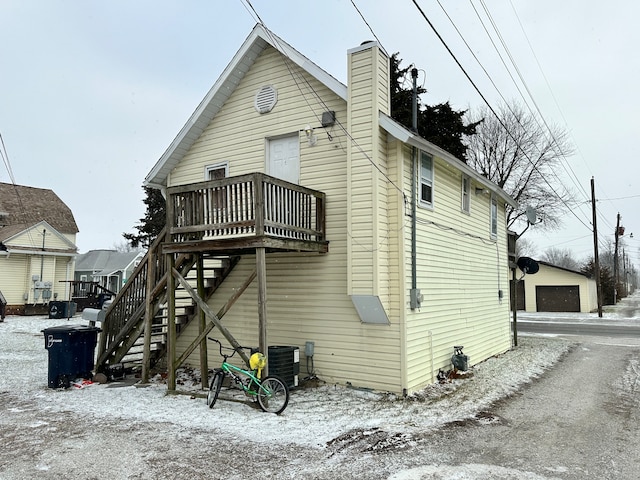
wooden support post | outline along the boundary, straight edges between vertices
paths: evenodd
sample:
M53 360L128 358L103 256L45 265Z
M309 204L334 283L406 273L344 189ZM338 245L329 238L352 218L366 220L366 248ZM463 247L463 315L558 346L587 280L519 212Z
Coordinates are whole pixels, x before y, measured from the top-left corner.
M173 275L178 272L175 269L175 262L174 255L170 253L166 255L166 262L168 275L167 280L167 307L168 311L167 339L167 358L168 368L167 387L169 391L175 391L176 387L176 374L175 369L176 347L176 341L177 335L176 331L175 310L175 299L176 277Z
M169 278L177 279L180 284L197 304L214 323L233 348L240 348L240 345L227 329L219 320L205 301L197 295L197 293L180 273L174 267ZM243 350L239 349L238 352L247 366L249 366L249 358ZM174 369L177 368L178 363L175 359L175 350L174 352L174 356L171 360L170 368Z
M190 344L176 361L176 369L186 360L202 341L206 341L206 338L209 332L219 324L222 317L228 312L231 307L248 287L256 277L256 272L254 271L249 276L243 284L243 285L236 289L229 299L218 312L217 314L210 317L206 311L205 314L210 321L206 325L204 329L194 341ZM206 385L205 389L209 387Z
M512 307L513 317L513 336L514 346L518 347L517 324L517 287L518 283L516 272L517 274L517 269L513 267L512 271L513 293L512 299L513 303Z
M201 340L199 352L200 352L200 364L202 388L207 390L208 384L208 373L207 346L206 337ZM197 284L198 296L201 298L205 298L204 274L204 263L202 254L198 254L196 267L197 269ZM206 319L205 312L200 308L198 313L199 321L199 333L202 334L206 327Z
M146 275L146 286L144 328L144 336L143 359L141 377L141 383L148 383L150 374L151 352L151 344L152 330L153 314L152 297L151 293L154 287L154 282L156 274L156 251L150 251L147 258Z
M267 330L267 314L266 263L266 253L265 248L256 248L256 269L258 281L258 303L259 337L259 349L267 358L267 365L263 371L263 376L268 376L268 353Z

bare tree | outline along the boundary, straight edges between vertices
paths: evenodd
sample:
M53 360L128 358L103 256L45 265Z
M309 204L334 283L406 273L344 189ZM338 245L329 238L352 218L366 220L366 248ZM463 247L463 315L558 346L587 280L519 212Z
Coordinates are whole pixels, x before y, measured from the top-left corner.
M573 195L556 176L561 169L563 158L573 154L573 148L569 142L567 132L557 127L552 126L548 129L536 116L526 111L514 102L509 105L502 104L496 111L498 118L486 107L481 107L469 113L469 122L485 119L477 128L477 133L465 139L468 147L467 154L467 163L478 172L498 185L519 203L518 209L507 206L507 225L509 229L522 233L528 226L526 215L527 206L534 208L537 214L539 229L552 230L560 226L560 217L572 200Z
M132 252L143 251L144 249L140 246L134 247L129 243L126 241L123 241L119 242L115 242L112 247L112 250L123 253Z
M555 247L551 247L544 251L542 255L542 260L557 266L577 271L579 271L581 267L580 263L573 256L572 252L568 249L562 249Z
M525 257L534 257L537 249L535 243L530 240L526 238L518 238L516 245L516 258Z

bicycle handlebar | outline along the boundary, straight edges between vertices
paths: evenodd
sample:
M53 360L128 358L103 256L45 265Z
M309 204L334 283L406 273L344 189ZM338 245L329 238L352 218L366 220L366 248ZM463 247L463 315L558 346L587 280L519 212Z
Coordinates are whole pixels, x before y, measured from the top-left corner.
M237 352L242 349L243 350L251 350L251 347L237 346L239 347L229 347L223 346L221 342L220 341L216 339L211 337L206 337L210 340L213 341L219 345L220 355L226 358L230 358L234 356L236 352ZM223 349L230 350L234 352L229 355L225 355L223 352Z

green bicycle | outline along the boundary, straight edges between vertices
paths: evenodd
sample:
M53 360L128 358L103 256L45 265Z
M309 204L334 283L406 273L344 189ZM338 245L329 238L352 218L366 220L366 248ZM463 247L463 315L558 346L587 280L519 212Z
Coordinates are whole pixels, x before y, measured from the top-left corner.
M220 354L224 359L220 368L216 370L211 380L207 397L207 404L211 409L215 404L225 378L230 377L235 387L244 391L245 395L256 398L259 405L264 412L279 414L283 412L289 403L289 387L277 376L268 376L261 380L261 372L266 363L264 355L260 353L254 353L250 359L251 370L243 369L227 362L229 358L233 357L239 349L250 349L246 347L229 348L223 346L221 342L211 337L206 337L219 345ZM232 353L224 353L228 350Z

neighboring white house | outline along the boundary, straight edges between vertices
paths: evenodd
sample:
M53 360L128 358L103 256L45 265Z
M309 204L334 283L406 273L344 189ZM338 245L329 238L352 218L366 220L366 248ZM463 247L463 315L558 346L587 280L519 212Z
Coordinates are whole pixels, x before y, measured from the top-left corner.
M63 300L68 298L70 286L69 282L73 280L74 260L77 250L75 243L78 229L72 212L52 190L4 183L0 183L0 290L7 301L7 314L45 313L48 302L57 298Z
M543 261L538 261L540 268L536 274L524 276L520 283L518 291L518 308L523 309L527 312L578 312L589 313L597 310L597 287L595 279L583 273L551 264Z
M505 204L516 204L503 190L445 151L411 132L390 117L389 57L377 42L366 43L348 51L348 85L344 85L260 24L254 28L236 55L147 177L144 185L162 189L212 180L258 172L326 193L326 234L328 253L266 253L266 299L268 344L300 347L302 368L311 360L305 357L305 344L312 341L314 372L324 380L408 394L434 382L439 369L449 370L454 345L462 345L472 365L511 348L508 262ZM223 322L242 345L258 345L258 289L254 282L224 317ZM216 312L256 266L256 254L248 251L208 302ZM178 356L199 333L194 321L178 337ZM228 197L207 200L222 211ZM209 349L211 364L219 362L217 350ZM198 349L189 358L197 365Z
M79 255L76 259L75 272L75 280L82 282L96 282L101 286L114 293L118 293L136 267L144 256L144 252L135 251L131 252L119 252L115 250L92 250L84 254Z

